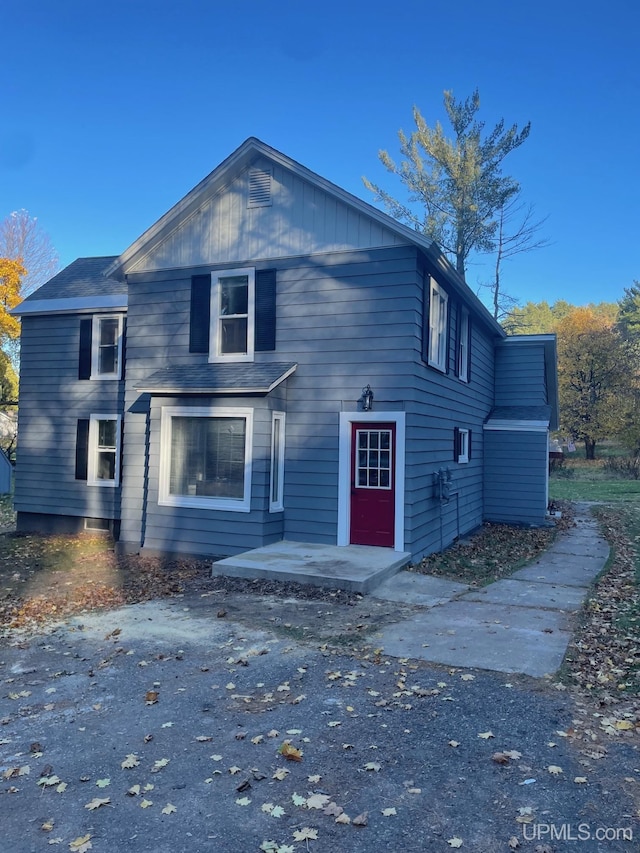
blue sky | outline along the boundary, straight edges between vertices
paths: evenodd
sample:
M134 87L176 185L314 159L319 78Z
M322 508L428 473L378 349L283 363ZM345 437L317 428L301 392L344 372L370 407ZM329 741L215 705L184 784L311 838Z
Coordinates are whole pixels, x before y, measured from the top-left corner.
M0 125L0 219L22 207L38 218L66 265L79 256L118 254L247 138L254 135L368 202L373 198L361 183L362 174L402 197L402 186L376 159L380 147L397 156L397 130L413 130L412 108L415 103L429 123L443 118L442 91L451 88L460 99L480 88L482 117L489 128L503 116L507 124L532 122L530 139L505 160L505 171L521 183L524 197L546 221L543 232L552 245L514 260L504 271L505 289L522 302L565 299L576 304L617 300L640 274L639 204L640 7L631 0L566 0L522 2L511 0L440 0L391 4L377 0L326 0L322 3L200 0L23 0L5 5L0 15L3 37L2 114ZM473 288L488 275L488 267L471 266L466 279Z

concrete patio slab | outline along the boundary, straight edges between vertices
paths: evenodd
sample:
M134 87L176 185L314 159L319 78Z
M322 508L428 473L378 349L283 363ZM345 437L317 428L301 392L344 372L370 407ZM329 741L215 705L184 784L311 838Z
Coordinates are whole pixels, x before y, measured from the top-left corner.
M408 571L402 571L386 580L371 593L372 597L405 604L431 607L448 602L469 590L467 585L453 581Z
M302 543L285 540L217 561L212 565L212 575L248 578L262 578L281 581L289 581L332 589L342 589L363 594L368 593L408 564L410 557L409 552L400 552L387 548L353 545L340 547L314 543Z
M580 607L586 594L586 588L578 586L564 586L554 583L529 582L510 578L495 582L487 587L470 592L464 595L461 600L501 604L566 611L573 611Z
M376 636L376 641L388 655L418 659L451 666L480 668L509 673L521 673L536 677L555 672L561 664L571 635L570 621L563 612L514 606L494 605L463 600L458 600L416 615L408 620L389 626Z

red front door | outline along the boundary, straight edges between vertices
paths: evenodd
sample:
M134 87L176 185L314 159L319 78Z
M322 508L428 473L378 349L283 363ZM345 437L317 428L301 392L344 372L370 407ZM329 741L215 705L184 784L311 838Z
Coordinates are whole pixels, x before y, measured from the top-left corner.
M352 426L351 451L351 502L350 543L355 544L394 547L395 501L395 423L354 422Z

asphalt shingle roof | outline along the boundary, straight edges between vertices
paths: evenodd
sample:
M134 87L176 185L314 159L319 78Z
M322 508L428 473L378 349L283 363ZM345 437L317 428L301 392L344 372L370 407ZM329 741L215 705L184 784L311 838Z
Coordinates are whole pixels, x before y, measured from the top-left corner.
M293 362L287 363L255 363L211 364L192 366L168 367L155 372L145 379L136 382L136 390L141 392L162 393L240 393L244 392L267 393L285 379L298 365Z
M127 293L127 282L104 277L104 272L118 256L79 258L73 262L27 297L24 302L52 299L87 297L99 295L115 295Z
M497 407L492 410L487 421L497 420L530 421L549 421L551 416L552 408L548 405L540 405L536 406L513 406Z

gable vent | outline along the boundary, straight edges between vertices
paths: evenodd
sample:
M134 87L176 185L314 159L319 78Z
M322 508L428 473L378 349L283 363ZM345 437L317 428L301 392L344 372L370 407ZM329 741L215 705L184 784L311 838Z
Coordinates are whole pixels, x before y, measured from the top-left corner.
M271 185L272 173L270 169L251 168L249 174L249 199L248 206L253 207L270 206L272 203Z

